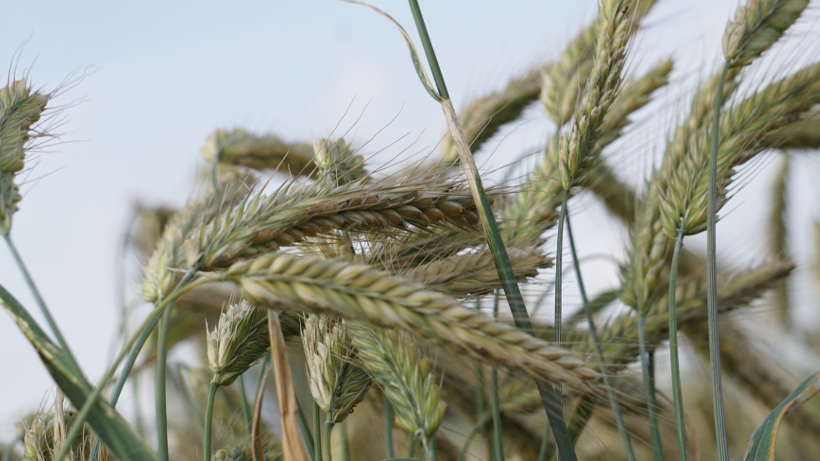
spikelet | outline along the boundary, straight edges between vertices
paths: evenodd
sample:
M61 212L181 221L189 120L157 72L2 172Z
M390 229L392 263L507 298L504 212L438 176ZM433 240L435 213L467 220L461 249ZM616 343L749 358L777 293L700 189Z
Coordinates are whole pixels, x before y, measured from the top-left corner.
M397 425L411 434L431 439L442 422L448 406L441 401L439 388L435 377L431 372L431 360L421 356L418 345L414 341L412 337L403 332L387 331L375 331L359 326L350 328L350 335L365 367L390 401L395 412L395 420Z
M814 105L820 103L820 63L801 70L794 75L775 82L745 99L729 110L721 118L719 134L720 138L717 155L718 211L727 199L725 192L737 167L753 158L767 147L762 141L767 132L775 128L782 128L801 121L804 114L812 109ZM660 208L663 227L668 236L675 236L681 222L684 235L692 235L703 231L706 227L708 180L708 156L711 131L702 127L692 138L686 155L679 167L671 171L667 189L661 192Z
M252 257L297 244L312 236L330 234L338 230L361 231L395 229L405 229L410 225L423 228L442 226L471 227L479 222L469 191L460 192L456 183L437 185L414 181L406 182L391 177L392 181L363 185L355 183L338 187L324 185L319 183L291 187L285 186L269 196L258 194L216 217L185 243L185 252L189 267L199 264L206 269L228 266L240 258Z
M419 336L459 347L481 360L519 370L534 378L563 383L585 389L597 389L597 373L583 367L583 361L573 354L474 310L466 308L453 299L436 292L425 290L423 286L370 267L337 260L325 260L312 256L300 256L284 253L274 253L251 260L236 263L223 274L216 274L217 279L233 281L261 306L286 308L334 315L377 327L405 330Z
M12 216L17 210L17 205L21 199L18 186L14 181L15 175L24 168L27 144L32 137L43 135L35 132L35 125L40 119L52 95L33 91L25 79L10 82L6 87L0 89L0 234L6 234L10 231L12 224Z
M725 59L733 66L741 67L749 64L771 47L798 18L809 4L809 0L750 0L747 5L736 10L734 20L729 22L723 36L722 46Z
M596 42L594 63L586 84L583 100L576 109L568 136L562 136L559 149L559 169L562 186L566 191L583 181L585 172L595 159L595 145L600 135L601 125L613 100L620 89L623 69L625 64L628 39L635 25L636 16L630 13L630 3L624 0L605 0L600 4L599 13L598 32Z
M311 394L319 407L330 414L331 421L335 424L343 421L364 398L371 384L371 379L358 360L356 351L351 343L346 322L336 320L320 315L310 315L305 322L302 339Z
M265 356L270 346L268 337L267 314L265 310L255 308L242 299L236 303L232 303L220 317L218 325L208 334L207 351L208 365L213 374L212 381L222 386L228 386L258 361Z
M60 450L67 429L76 415L74 411L67 408L57 407L63 403L58 401L52 411L36 413L31 421L24 424L23 447L23 461L51 461ZM65 460L70 461L85 461L91 450L92 436L92 430L85 423L80 435L72 444L72 448ZM100 450L98 461L106 461L109 455L107 449Z
M313 146L315 154L314 161L322 173L322 180L332 185L342 185L361 180L366 176L366 172L364 168L364 160L362 156L355 153L346 143L343 139L333 141L329 139L322 139L314 142Z
M593 67L594 55L598 26L597 20L584 29L569 43L556 64L542 73L542 82L540 98L547 116L560 127L570 119L574 111L579 93L583 90L582 86L586 81Z
M786 150L815 149L820 148L820 110L816 109L806 115L801 121L786 127L774 130L768 133L762 141L768 147Z
M256 136L236 127L231 131L217 130L206 139L206 143L202 149L202 155L209 164L215 161L224 164L241 166L257 170L276 170L295 176L315 176L315 166L313 162L313 151L310 145L302 143L287 143L274 135Z

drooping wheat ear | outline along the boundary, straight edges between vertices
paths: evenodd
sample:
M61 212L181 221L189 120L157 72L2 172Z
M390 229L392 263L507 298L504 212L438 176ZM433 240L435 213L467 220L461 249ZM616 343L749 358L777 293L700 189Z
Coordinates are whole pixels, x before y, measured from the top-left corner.
M543 243L542 234L549 229L557 222L558 216L557 210L561 204L563 187L559 177L559 150L556 139L552 139L547 145L537 167L530 177L521 186L519 191L511 200L505 201L501 210L502 228L506 241L521 247ZM600 137L594 147L596 157L607 146L619 138L630 122L629 116L649 102L652 93L667 84L672 62L667 60L660 63L644 76L628 81L621 92L616 96L601 127ZM590 171L590 188L605 187L606 183L605 178L598 177L598 171Z
M339 139L335 141L328 139L315 140L313 146L315 153L314 161L323 174L323 180L329 184L340 185L351 183L363 179L367 174L364 168L364 158L349 147L343 139Z
M794 268L794 264L789 261L777 261L737 273L718 286L719 312L726 312L746 306L788 276ZM626 365L637 360L639 351L637 314L631 311L620 316L603 326L600 333L605 355L611 364ZM699 279L679 284L676 290L676 308L678 325L683 326L694 323L699 323L706 318L706 285L704 279ZM668 336L668 308L667 301L664 297L651 304L645 315L645 331L647 349L652 350L660 345ZM582 353L592 346L585 342L576 346Z
M260 305L270 304L298 310L331 314L373 326L404 330L425 338L459 347L481 360L521 371L532 377L592 390L597 388L597 373L584 369L582 360L564 349L553 346L509 325L496 321L480 312L464 307L452 298L427 290L421 285L366 266L335 260L323 260L316 257L281 253L276 253L237 263L217 278L237 283L247 295L259 301Z
M431 363L429 358L421 356L419 348L412 336L400 331L377 331L360 326L354 326L349 329L351 337L364 366L388 398L393 407L397 425L411 434L425 436L428 440L433 436L443 420L448 406L440 400L440 392L436 378L431 372Z
M184 250L184 242L205 222L214 219L222 207L228 207L245 197L249 193L242 173L236 172L222 178L224 182L218 183L220 201L216 200L216 195L212 189L207 189L200 195L189 200L177 215L168 220L161 237L143 270L143 280L141 287L143 300L154 302L168 294L182 277L186 264Z
M220 317L218 325L208 334L207 352L208 364L213 374L212 382L222 386L230 385L242 374L266 355L270 345L268 337L267 318L267 311L253 307L247 302L242 300L231 304L228 308Z
M409 233L401 235L396 238L388 238L381 242L376 242L371 250L364 254L364 260L369 265L382 268L387 271L396 274L400 274L413 267L441 259L451 257L468 248L480 247L485 244L486 238L476 229L466 228L468 229L440 229L425 233Z
M211 458L212 461L250 461L253 459L252 454L248 451L243 451L238 448L234 447L226 447L216 451Z
M202 155L208 163L218 162L224 164L241 166L257 170L272 170L284 172L294 176L315 176L315 166L313 162L314 151L309 144L301 143L287 143L275 135L257 136L235 127L232 131L217 130L207 138L202 150Z
M601 126L609 108L621 87L622 73L625 64L628 40L639 19L639 15L631 14L631 3L624 0L604 0L600 3L594 61L585 88L585 93L573 116L570 132L567 136L562 136L559 149L559 169L562 186L565 190L583 182L586 171L595 159L595 145L601 133Z
M809 0L750 0L745 6L736 9L734 20L729 22L724 33L722 45L725 59L733 66L741 67L749 64L771 47L798 18L809 4Z
M459 254L414 267L401 275L424 285L428 288L456 297L475 296L486 294L496 289L501 289L501 283L490 252L486 251L471 253ZM535 277L538 273L538 269L552 267L552 258L546 256L536 248L525 249L507 248L514 272L519 282L524 282L529 277Z
M21 199L18 186L14 182L14 176L24 168L27 145L32 138L46 134L37 132L35 125L40 119L52 95L34 91L24 78L11 82L5 87L0 90L0 234L8 234L12 225L12 217L17 209L17 205Z
M727 111L720 119L719 141L717 155L718 211L727 200L726 189L736 168L753 158L767 147L762 141L767 132L775 128L783 128L802 120L803 115L820 101L820 63L803 69L792 76L773 83L748 97ZM661 219L666 233L671 236L676 235L681 220L684 234L689 235L701 232L706 229L708 180L708 157L711 130L699 129L690 140L687 154L677 169L671 170L667 189L660 194Z
M527 72L524 76L512 79L502 91L489 94L474 100L458 114L467 140L473 151L478 150L481 145L495 134L504 125L517 119L528 105L537 99L540 89L540 75L544 65L539 65ZM442 142L442 164L451 165L458 161L458 152L452 137L448 132Z
M434 184L425 180L403 183L393 178L370 185L355 183L338 187L327 186L319 183L284 187L269 196L257 195L226 211L207 224L203 224L199 232L184 245L189 267L199 264L206 269L229 266L239 258L251 257L303 242L306 237L332 233L337 230L362 231L377 229L403 229L410 225L422 228L449 225L468 227L478 222L472 199L467 191L459 192L458 184Z
M364 398L372 382L369 375L362 367L350 338L347 323L321 315L310 315L305 322L302 339L307 365L307 371L311 394L321 409L328 413L333 424L341 423Z
M24 446L23 461L52 461L62 445L62 441L65 436L65 429L69 427L76 414L73 410L62 407L58 409L56 405L53 411L37 413L30 422L25 425L23 440ZM88 426L84 425L81 435L72 443L70 454L66 459L70 461L84 461L90 452L92 433ZM98 461L106 461L108 457L108 450L100 450ZM54 405L63 404L58 402Z

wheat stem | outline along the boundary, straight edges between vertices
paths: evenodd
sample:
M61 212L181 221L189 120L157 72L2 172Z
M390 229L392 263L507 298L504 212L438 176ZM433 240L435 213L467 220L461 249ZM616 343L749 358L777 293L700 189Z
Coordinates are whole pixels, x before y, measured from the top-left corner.
M645 336L645 316L639 308L638 313L639 352L643 381L646 395L653 454L655 461L663 461L665 460L658 422L656 406L656 393L654 383L654 357L652 353L647 352Z
M719 461L729 461L721 374L717 304L716 237L717 195L717 152L719 143L720 115L722 104L722 94L727 75L731 67L731 62L727 59L720 76L715 101L709 159L709 172L707 224L707 307L710 355L710 363L717 448Z
M334 426L333 419L333 415L331 411L327 411L326 414L325 431L323 437L324 459L326 461L332 461L331 439L332 431Z
M387 458L394 458L393 431L393 413L391 404L387 396L383 394L382 401L384 412L385 447Z
M168 440L167 415L166 379L167 359L167 344L171 308L165 310L159 322L159 328L157 340L157 350L155 380L155 402L156 414L157 448L160 461L168 461L169 457Z
M322 461L323 459L322 451L321 428L320 413L320 409L318 405L314 399L313 404L313 435L314 455L313 457L314 461Z
M502 435L502 428L501 415L499 403L498 382L498 372L496 368L491 369L491 400L492 412L493 430L492 453L493 461L504 461L504 455ZM493 317L498 318L499 302L499 292L496 290L494 298L493 311Z
M210 461L211 457L211 442L212 428L213 410L215 397L219 384L216 382L211 382L210 384L206 410L205 422L203 458L204 461Z
M624 424L622 414L613 389L610 376L605 367L605 360L596 325L594 321L592 312L585 288L576 249L569 216L565 216L567 233L568 235L574 268L584 310L598 361L602 369L604 381L611 409L613 413L618 430L622 440L627 457L631 461L636 460L633 448L630 439L629 434Z
M238 382L244 417L249 436L251 436L252 428L251 424L252 424L249 405L246 393L244 379L244 373L238 377Z
M683 244L683 223L681 223L677 233L669 279L669 296L668 300L669 322L669 340L671 368L673 391L673 397L679 458L682 461L688 461L688 457L686 445L685 422L683 416L682 391L680 373L679 354L677 338L677 320L675 307L676 299L676 284L680 255Z
M60 346L64 350L72 365L79 374L83 374L66 341L51 314L41 294L16 247L13 242L10 233L4 233L3 236L7 243L9 249L34 298Z
M342 442L342 461L349 461L350 459L349 442L349 438L347 428L347 424L344 420L340 425L340 428L342 432L341 440Z
M540 448L539 450L538 461L546 461L546 459L548 452L550 433L550 428L549 424L545 424Z
M556 243L555 270L555 276L554 289L555 293L554 310L554 341L557 346L561 347L562 343L562 320L563 314L562 310L563 286L563 247L564 225L567 214L567 205L569 194L569 189L564 189L562 197L560 213L558 220ZM562 409L562 386L558 385L556 389L559 405Z
M488 245L491 251L509 305L513 315L516 326L532 334L532 326L505 247L493 214L476 165L454 107L449 97L441 70L434 52L430 38L417 0L409 0L410 5L425 52L438 89L438 93L450 133L458 149L460 162L465 174L474 200L479 209L481 222L484 228ZM541 381L536 381L546 413L555 433L557 442L567 461L576 461L577 457L569 440L561 409L560 398L552 387Z

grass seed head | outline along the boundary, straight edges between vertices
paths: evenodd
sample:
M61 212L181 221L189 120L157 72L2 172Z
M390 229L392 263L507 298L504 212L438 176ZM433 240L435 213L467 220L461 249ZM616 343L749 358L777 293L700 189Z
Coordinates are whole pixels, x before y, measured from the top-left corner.
M315 153L314 161L323 174L322 180L333 185L341 185L361 180L366 176L366 172L364 168L364 158L360 155L356 154L346 143L343 139L333 141L329 139L321 139L314 142L313 146Z
M315 176L315 166L313 162L313 152L310 145L302 143L287 143L275 135L257 136L235 127L232 131L217 130L207 138L206 142L202 149L202 155L209 164L215 161L225 164L241 166L257 170L271 170L280 171L295 176Z
M232 303L220 317L218 324L208 335L207 350L208 364L213 374L212 381L217 383L221 386L229 385L258 361L265 356L270 346L268 335L267 315L265 310L255 308L243 300L236 303Z
M771 47L800 16L809 4L809 0L750 0L745 6L737 9L733 20L729 22L723 36L723 51L725 59L733 66L743 67L749 64Z

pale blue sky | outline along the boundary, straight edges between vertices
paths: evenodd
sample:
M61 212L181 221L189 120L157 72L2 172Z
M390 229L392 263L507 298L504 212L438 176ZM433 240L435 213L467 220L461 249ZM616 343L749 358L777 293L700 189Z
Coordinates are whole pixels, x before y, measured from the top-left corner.
M257 131L272 131L290 140L307 140L328 134L352 101L351 114L341 122L346 129L364 111L349 140L362 143L400 114L368 147L374 152L407 135L378 158L388 158L405 148L424 153L432 151L445 129L439 107L431 101L417 80L400 36L385 20L366 9L332 0L250 2L180 1L5 1L0 21L0 65L11 62L15 50L28 38L20 62L26 68L36 59L31 75L33 84L51 89L79 66L93 71L61 100L85 99L67 111L66 142L44 155L31 177L46 177L24 188L25 196L12 233L70 345L93 380L104 370L115 323L114 266L116 250L132 203L136 198L152 204L181 204L189 193L203 140L214 128L240 126ZM596 1L469 0L427 1L421 2L454 102L461 107L470 96L495 88L530 65L556 56L568 39L595 15ZM641 70L668 55L676 57L675 83L687 82L710 67L717 55L720 36L736 0L661 0L647 22L648 28L633 51L632 70ZM7 375L0 383L0 437L7 437L19 415L35 409L53 385L30 347L8 318L0 315L0 361ZM511 136L490 143L495 165L539 143L548 128L538 109L532 110ZM648 164L641 149L662 138L672 116L658 106L644 120L645 130L637 132L637 147L626 148L624 174L636 182ZM0 281L34 311L34 305L4 246L0 250ZM620 253L622 232L615 222L598 219L596 228L611 229L612 239L586 237L586 251ZM765 191L765 185L744 190L730 219L743 224L759 218L760 209L743 205ZM405 1L373 1L412 30L412 19ZM599 288L617 281L613 268L602 263L590 285ZM761 244L725 242L741 259ZM600 218L603 214L591 199L578 208ZM680 104L681 88L667 96L668 105ZM803 31L817 31L815 12Z

